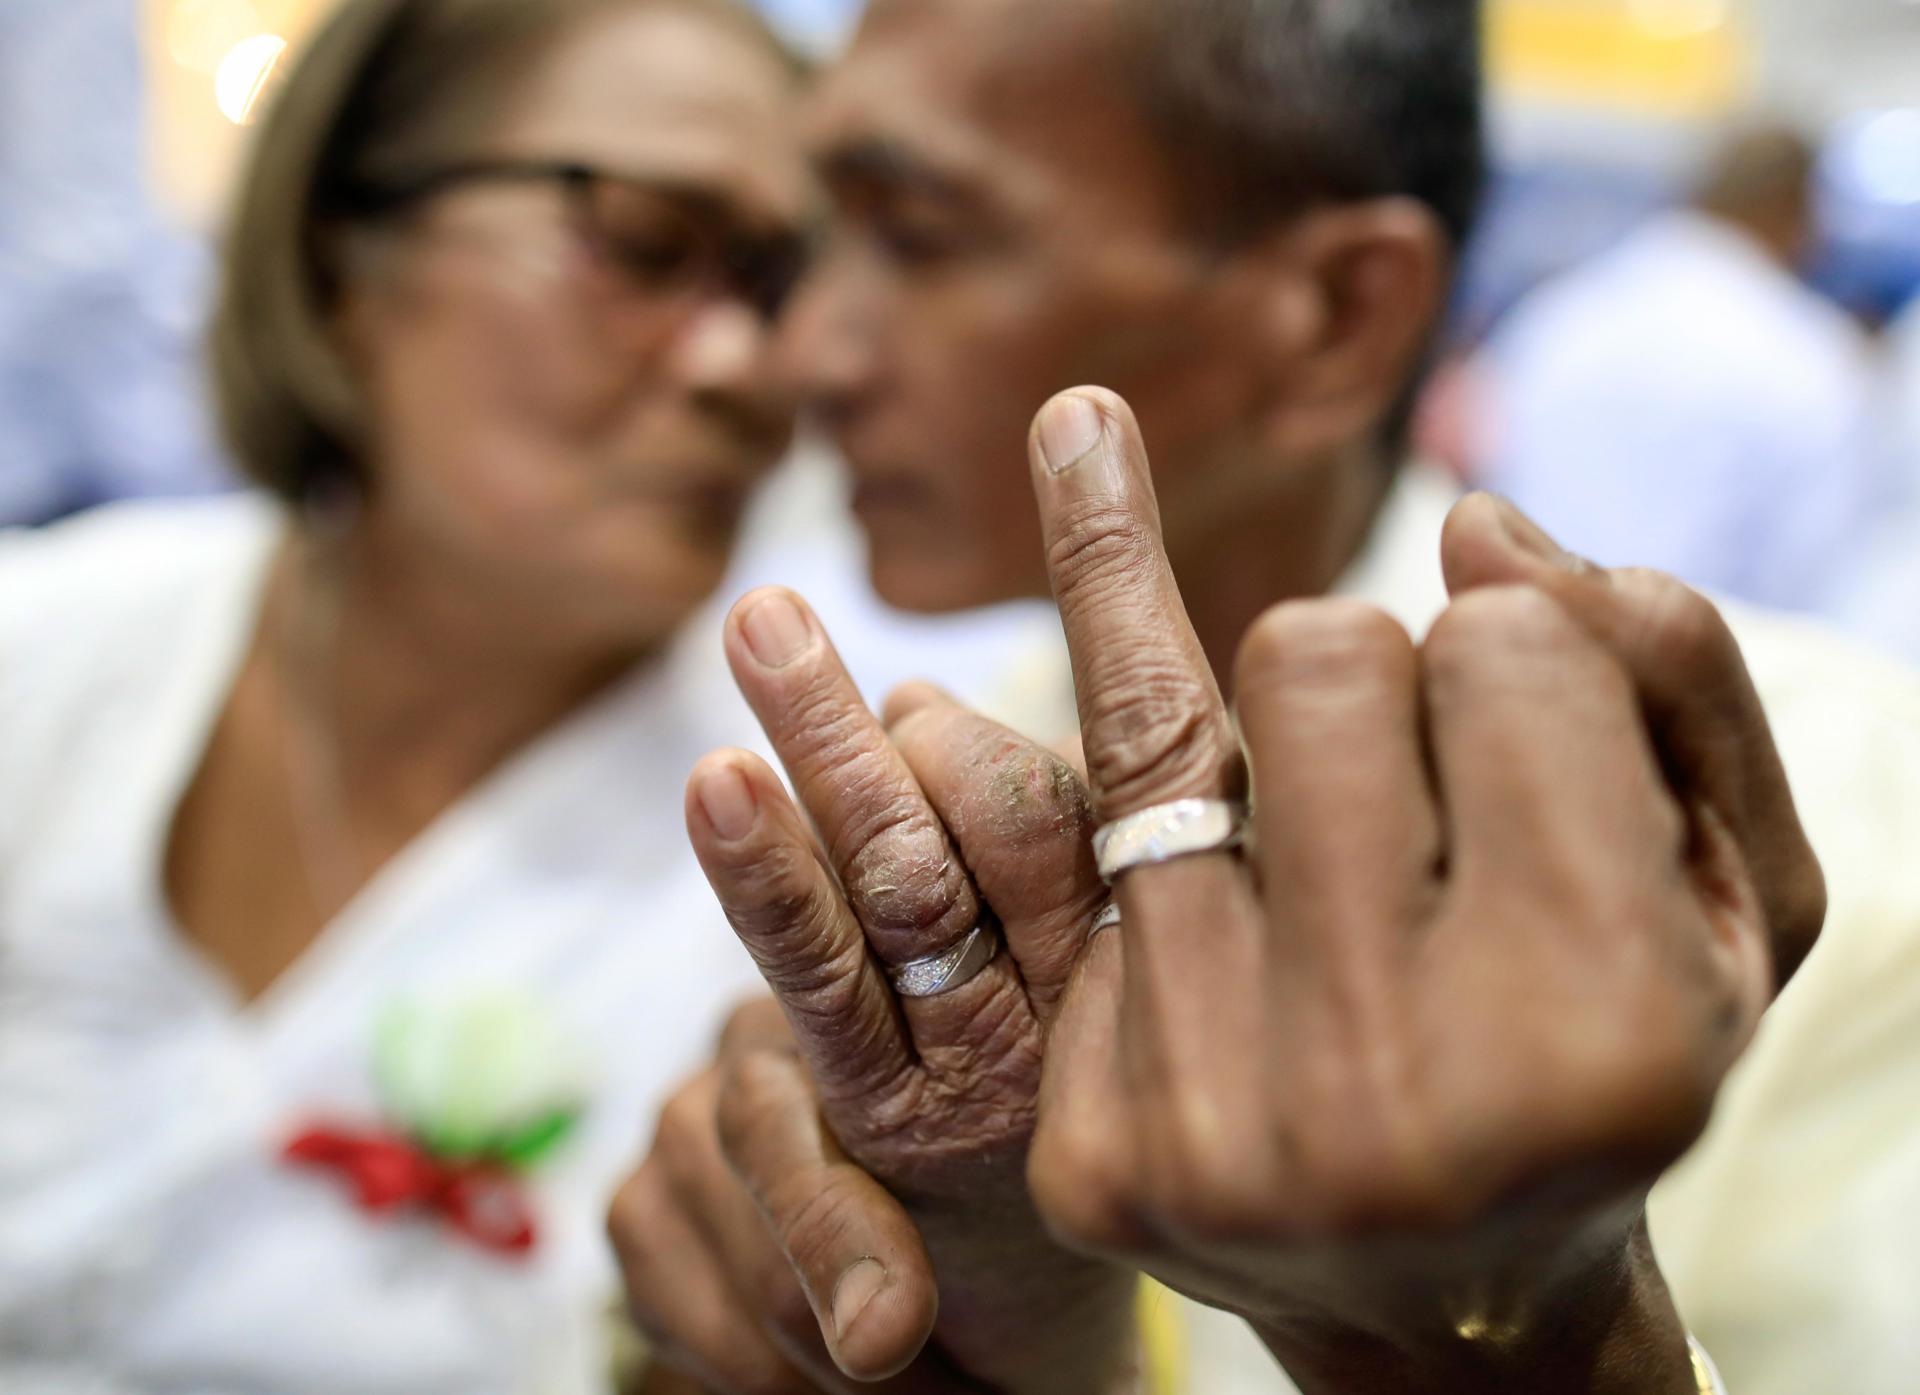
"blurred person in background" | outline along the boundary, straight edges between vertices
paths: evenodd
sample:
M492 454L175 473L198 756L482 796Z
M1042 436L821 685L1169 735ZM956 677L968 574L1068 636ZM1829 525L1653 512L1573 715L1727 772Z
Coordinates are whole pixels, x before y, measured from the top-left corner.
M1154 573L1138 535L1153 524L1221 691L1247 628L1275 601L1333 595L1354 601L1299 663L1309 685L1378 638L1381 609L1419 636L1449 602L1440 541L1455 491L1404 460L1405 413L1472 217L1481 168L1477 5L1231 0L876 0L847 59L817 89L808 129L843 221L781 329L811 402L847 457L882 594L926 611L1049 592L1049 562L1116 589ZM1920 1077L1920 893L1911 854L1920 830L1920 697L1911 677L1801 627L1750 614L1734 620L1834 898L1820 950L1799 967L1823 898L1783 825L1752 824L1743 848L1768 892L1779 1000L1720 1100L1713 1128L1652 1194L1649 1253L1606 1219L1609 1279L1517 1305L1518 1336L1468 1302L1452 1325L1424 1307L1426 1349L1392 1350L1393 1316L1381 1314L1343 1353L1373 1373L1303 1362L1325 1389L1473 1389L1461 1340L1576 1362L1597 1330L1668 1302L1721 1359L1738 1395L1791 1395L1826 1388L1904 1395L1912 1373L1908 1295L1920 1153L1910 1102ZM751 859L781 820L737 844L689 816L735 922L788 994L821 1100L792 1092L791 1036L747 1018L714 1068L686 1087L615 1215L637 1313L717 1390L851 1389L828 1355L865 1298L876 1315L852 1366L874 1373L873 1329L898 1333L932 1310L904 1271L824 1267L835 1236L885 1236L907 1256L898 1228L862 1229L875 1178L905 1202L941 1282L932 1346L907 1379L1047 1389L1048 1359L1124 1328L1119 1291L1054 1244L1017 1186L1033 1061L979 1049L1007 1021L954 1022L904 1065L876 1047L848 978L807 960L792 896L756 900L796 859ZM738 620L730 651L792 773L852 830L827 853L871 954L897 970L977 897L935 829L925 844L859 835L933 827L901 778L855 780L854 810L833 804L836 752L853 772L880 740L848 714L817 625L775 592ZM1105 381L1130 400L1155 461L1156 505L1082 497L1043 530L1026 459L1031 416L1055 389ZM1692 663L1719 622L1684 587L1634 573L1604 577L1620 635L1656 642L1639 671L1652 717L1739 692L1726 665ZM1096 794L1133 772L1154 790L1211 776L1195 681L1163 666L1101 718L1133 727L1132 762L1093 771ZM1242 1323L1193 1310L1191 1390L1267 1390L1281 1379ZM1205 1152L1175 1213L1218 1241L1248 1214L1233 1153ZM1770 781L1753 722L1709 708L1701 733L1736 789L1714 806L1746 810ZM1056 680L1018 725L1049 741L1077 730L1074 687L1056 651L1030 660ZM1512 1369L1495 1354L1476 1370L1491 1389L1594 1389L1593 1376ZM1531 1124L1511 1129L1454 1179L1465 1189L1536 1142ZM1632 497L1653 531L1692 496L1656 473ZM961 801L960 841L1026 827L998 804ZM1360 1218L1300 1256L1295 1277L1376 1237ZM1355 786L1355 828L1397 829L1403 809ZM1499 1224L1454 1190L1446 1245ZM1277 1302L1314 1330L1314 1293L1242 1294L1244 1310ZM808 1286L770 1279L806 1240L816 1244ZM782 669L754 660L756 624L800 657ZM1498 993L1452 1006L1492 1025L1510 1021ZM1687 1372L1627 1367L1645 1389L1689 1388ZM1133 664L1142 637L1115 633L1093 659ZM765 1211L790 1223L772 1232L735 1175L757 1178ZM1577 1312L1634 1274L1634 1299ZM942 1168L955 1157L999 1159L998 1190L983 1168ZM1518 525L1509 549L1560 556ZM1640 1022L1645 1001L1618 1000L1606 1020ZM1314 1117L1295 1117L1288 1136L1326 1143ZM1671 1160L1635 1154L1636 1187ZM1633 1032L1613 1062L1629 1072L1645 1036ZM1195 928L1193 973L1208 969L1206 926ZM1490 1072L1533 1058L1489 1047ZM1086 1190L1108 1196L1113 1178L1089 1167ZM1411 1281L1398 1292L1416 1307L1433 1292ZM1565 558L1545 573L1594 579ZM1665 1326L1658 1358L1685 1353ZM1391 1276L1402 1250L1371 1251ZM1578 922L1540 916L1542 937Z
M799 268L813 190L790 133L801 71L756 16L728 0L349 0L287 81L262 130L232 223L214 339L216 396L235 463L261 488L227 500L119 505L0 542L0 1386L11 1392L566 1392L604 1389L613 1276L602 1233L605 1198L665 1087L695 1061L752 967L717 923L671 796L700 752L736 733L678 636L721 581L749 495L788 445L792 408L770 371L768 328Z
M122 0L13 0L0 7L0 526L41 522L104 500L125 496L196 493L231 487L234 476L210 444L195 378L205 256L193 241L161 218L144 187L137 7Z
M1575 549L1600 561L1655 566L1726 597L1779 609L1833 615L1852 554L1885 502L1885 484L1874 442L1874 387L1870 351L1856 323L1797 275L1815 247L1815 149L1792 130L1767 128L1736 135L1717 152L1687 206L1657 215L1608 252L1546 284L1512 310L1489 343L1479 386L1484 457L1477 482L1510 498Z
M1858 546L1838 611L1849 628L1914 664L1920 664L1920 299L1895 318L1885 335L1880 444L1887 453L1888 497L1871 533Z

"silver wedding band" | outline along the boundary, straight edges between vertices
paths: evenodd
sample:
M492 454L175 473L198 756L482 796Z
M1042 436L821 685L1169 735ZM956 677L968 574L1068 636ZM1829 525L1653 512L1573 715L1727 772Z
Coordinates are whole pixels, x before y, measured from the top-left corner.
M895 993L902 998L924 999L954 992L980 975L998 956L1002 944L997 921L989 915L965 937L947 950L890 970L889 977Z
M1193 799L1147 808L1099 829L1093 841L1100 874L1111 885L1127 872L1188 857L1235 850L1244 845L1249 811L1245 804L1229 801Z

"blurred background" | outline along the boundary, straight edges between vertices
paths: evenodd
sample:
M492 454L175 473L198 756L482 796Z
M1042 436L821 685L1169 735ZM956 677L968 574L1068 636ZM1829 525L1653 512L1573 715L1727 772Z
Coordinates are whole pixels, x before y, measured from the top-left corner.
M1501 354L1486 352L1539 287L1611 250L1659 210L1688 198L1728 134L1762 120L1802 133L1816 154L1811 177L1815 237L1795 258L1794 273L1844 314L1871 375L1872 440L1849 445L1860 461L1833 467L1852 493L1844 508L1887 521L1874 541L1826 559L1834 574L1814 583L1741 587L1707 564L1693 578L1765 601L1825 612L1887 644L1920 649L1920 622L1913 621L1920 530L1904 523L1920 490L1920 327L1901 316L1920 288L1920 0L1487 0L1488 65L1495 91L1493 190L1420 431L1423 449L1468 479L1508 488L1555 526L1553 490L1532 498L1522 477L1538 463L1506 468L1499 413L1487 404ZM327 8L327 0L0 0L0 523L38 523L119 494L206 490L225 483L198 404L196 339L220 208L263 91ZM764 0L775 19L816 51L829 55L857 16L856 0ZM1716 476L1715 490L1768 489L1766 471L1733 474ZM1695 560L1684 552L1644 559L1686 571ZM1574 526L1588 510L1567 502Z

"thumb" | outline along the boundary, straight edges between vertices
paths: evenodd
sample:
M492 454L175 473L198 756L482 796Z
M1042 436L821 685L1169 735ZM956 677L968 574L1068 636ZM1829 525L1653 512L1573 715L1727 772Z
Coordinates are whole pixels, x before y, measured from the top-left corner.
M883 1382L912 1365L932 1335L938 1302L932 1263L918 1230L899 1203L878 1182L846 1157L828 1131L801 1061L792 1053L762 1050L747 1052L724 1065L718 1125L726 1158L762 1212L805 1291L830 1354L842 1372L859 1382Z

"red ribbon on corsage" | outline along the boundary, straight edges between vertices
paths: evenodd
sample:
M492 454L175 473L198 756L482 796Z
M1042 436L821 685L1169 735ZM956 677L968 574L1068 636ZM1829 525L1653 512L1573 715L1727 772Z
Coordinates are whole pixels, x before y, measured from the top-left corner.
M316 1127L300 1133L282 1151L287 1162L337 1173L352 1186L359 1208L378 1217L413 1210L435 1214L461 1234L492 1252L518 1256L532 1251L538 1239L533 1208L515 1177L487 1162L443 1162L401 1135Z

